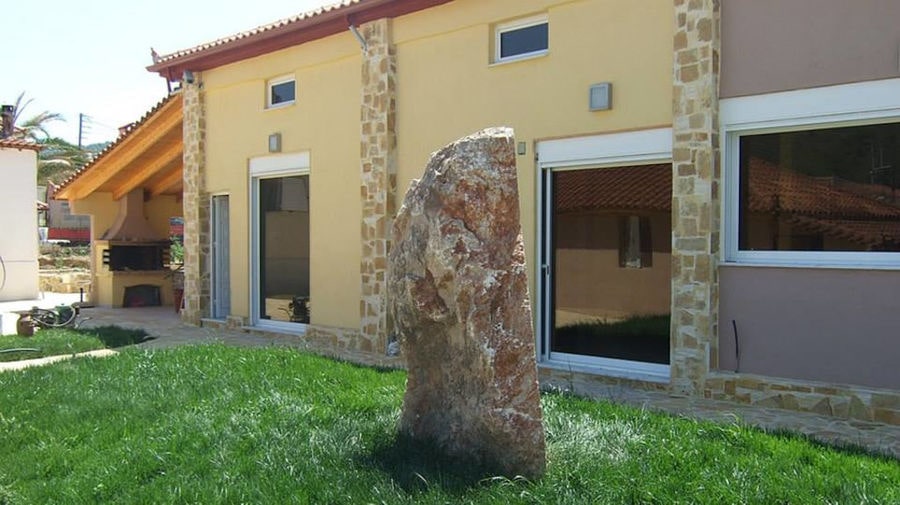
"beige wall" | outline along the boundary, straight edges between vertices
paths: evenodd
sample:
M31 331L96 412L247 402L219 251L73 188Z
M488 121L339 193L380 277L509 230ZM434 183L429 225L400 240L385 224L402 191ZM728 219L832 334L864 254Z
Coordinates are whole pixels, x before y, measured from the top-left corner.
M741 356L740 371L768 376L900 389L900 375L897 371L897 350L900 337L900 271L748 267L724 266L720 268L720 308L719 363L722 370L735 370L737 365L732 320L737 323Z
M730 97L896 77L900 76L900 1L890 0L722 0L722 52L720 97Z
M671 124L672 6L670 0L618 1L606 0L555 1L545 0L460 0L393 20L397 57L398 200L402 200L411 179L420 177L430 153L454 139L489 126L508 125L516 129L517 139L528 143L528 154L519 158L523 226L530 262L534 260L535 181L533 143L539 139L649 127ZM235 315L249 316L249 246L248 159L266 154L268 134L281 132L284 152L311 152L310 281L314 325L359 328L360 282L360 46L348 32L205 72L203 76L207 118L207 191L231 194L231 260L232 310ZM550 14L550 55L530 60L491 66L490 49L495 23L541 12ZM276 110L264 110L266 79L293 73L297 80L297 104ZM613 111L588 112L588 85L609 80L614 84ZM638 54L642 65L633 65Z

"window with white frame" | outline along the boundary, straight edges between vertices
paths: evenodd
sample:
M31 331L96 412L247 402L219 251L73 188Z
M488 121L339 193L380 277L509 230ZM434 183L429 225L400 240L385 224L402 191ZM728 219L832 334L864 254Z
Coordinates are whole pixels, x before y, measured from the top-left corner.
M286 76L268 81L267 86L267 108L275 108L288 105L294 103L296 98L296 82L294 76Z
M494 62L500 62L512 61L546 54L549 46L549 23L546 15L540 15L501 24L495 27L495 49Z
M763 96L723 101L723 123L725 131L725 238L726 262L779 265L900 268L900 114L893 110L899 104L873 105L860 85L847 85L842 96L840 89L808 90L772 94L770 100ZM900 90L900 80L883 91L874 86L872 95L879 96L878 91L894 92ZM843 107L840 114L829 114L828 107ZM861 111L854 113L854 100Z

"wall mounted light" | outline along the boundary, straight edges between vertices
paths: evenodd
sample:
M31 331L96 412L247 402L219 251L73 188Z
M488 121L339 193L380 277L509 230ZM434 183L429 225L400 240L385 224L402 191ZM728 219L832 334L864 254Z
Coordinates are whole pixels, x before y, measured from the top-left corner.
M589 90L589 107L590 111L594 111L611 110L611 92L612 84L608 82L592 84Z
M273 133L268 136L268 151L271 153L276 153L281 152L281 133Z
M192 85L195 81L195 77L193 72L189 70L185 70L183 73L183 80L187 83Z
M527 152L527 146L526 142L522 141L521 141L517 143L517 149L516 151L518 155L525 155Z

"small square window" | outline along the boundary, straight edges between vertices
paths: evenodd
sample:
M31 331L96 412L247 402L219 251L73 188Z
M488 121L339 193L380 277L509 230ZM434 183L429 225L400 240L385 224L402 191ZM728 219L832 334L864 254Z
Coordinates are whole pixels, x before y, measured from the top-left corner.
M270 80L267 85L267 108L273 108L291 104L295 102L296 94L296 83L294 77L287 77Z
M496 26L495 37L495 62L511 61L546 54L549 46L549 25L546 15L541 15Z

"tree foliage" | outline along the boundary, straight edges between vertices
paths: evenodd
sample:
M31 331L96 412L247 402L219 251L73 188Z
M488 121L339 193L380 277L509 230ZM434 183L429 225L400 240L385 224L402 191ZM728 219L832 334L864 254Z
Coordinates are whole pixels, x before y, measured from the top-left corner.
M92 159L92 152L71 143L61 138L51 136L48 130L50 124L59 121L66 121L60 113L43 111L29 117L24 116L25 110L34 100L25 98L25 92L21 92L13 104L13 138L32 141L44 146L38 156L38 182L42 183L49 180L55 183L59 183L65 180L84 166Z

